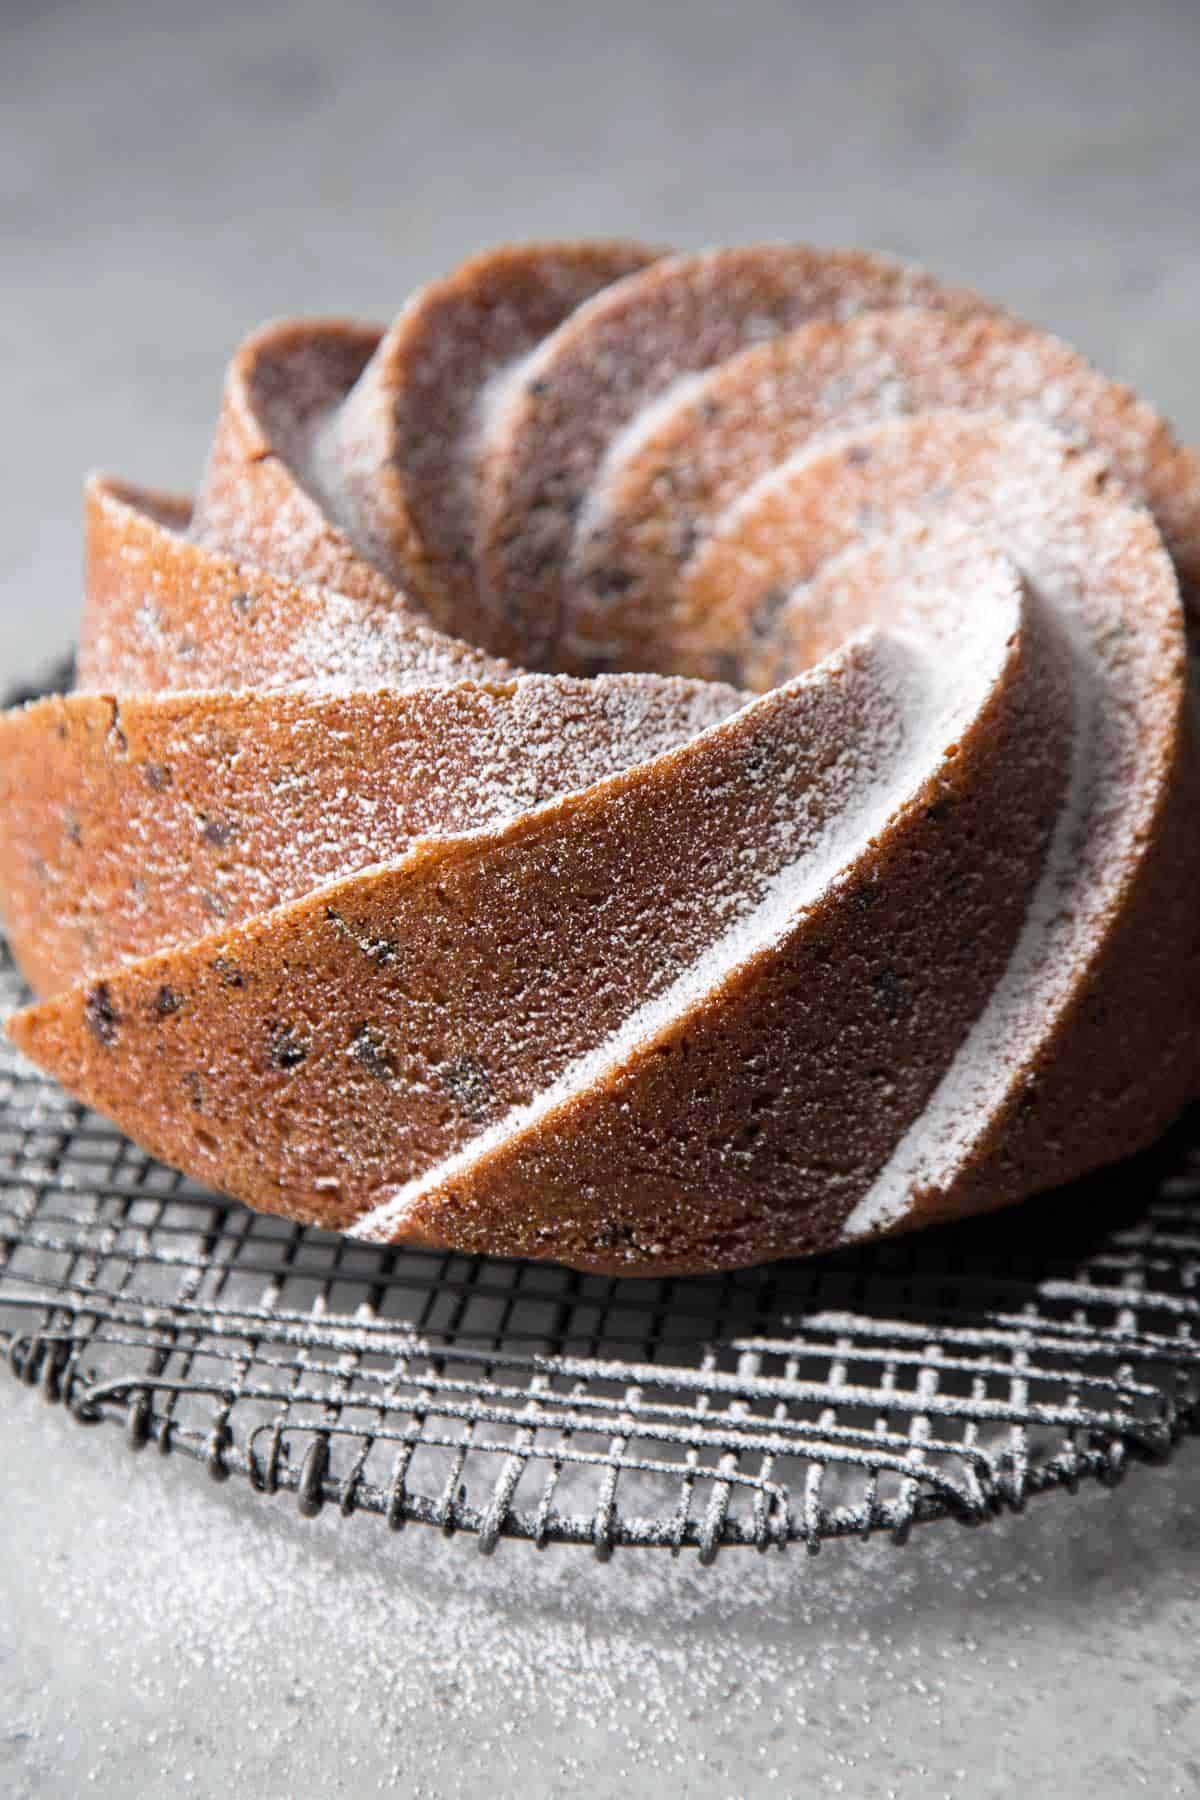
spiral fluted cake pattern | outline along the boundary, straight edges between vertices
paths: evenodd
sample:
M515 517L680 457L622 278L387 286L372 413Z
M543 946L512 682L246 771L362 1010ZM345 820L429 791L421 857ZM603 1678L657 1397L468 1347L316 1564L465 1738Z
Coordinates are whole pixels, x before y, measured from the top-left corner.
M496 250L417 294L387 332L346 321L285 321L250 338L232 363L208 468L195 503L98 478L87 491L87 585L76 689L0 719L0 901L13 950L39 998L9 1024L20 1047L161 1158L251 1204L367 1237L560 1260L584 1269L661 1274L736 1266L1016 1201L1147 1144L1194 1094L1200 1063L1200 838L1190 626L1200 589L1200 465L1150 409L1060 343L922 272L874 255L772 246L677 257L631 243L580 243Z

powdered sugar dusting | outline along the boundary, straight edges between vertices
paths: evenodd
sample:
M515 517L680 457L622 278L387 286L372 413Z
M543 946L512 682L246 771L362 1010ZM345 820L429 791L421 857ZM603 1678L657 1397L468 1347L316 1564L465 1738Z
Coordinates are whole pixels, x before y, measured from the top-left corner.
M569 1066L528 1105L516 1108L460 1150L403 1187L381 1199L354 1225L354 1235L385 1240L402 1234L405 1217L425 1194L482 1161L492 1150L543 1123L578 1094L609 1079L662 1030L702 1000L714 996L731 973L754 956L766 953L778 936L821 900L863 851L922 787L946 742L966 733L998 675L1005 650L1018 627L1016 614L999 607L968 618L954 651L958 681L936 682L916 651L897 640L876 639L861 646L868 676L897 707L895 736L879 736L864 759L849 744L829 769L838 790L834 805L821 805L811 790L799 797L793 814L781 822L792 852L764 884L750 907L736 894L734 920L676 980L636 1010L601 1045ZM797 693L831 678L833 667L799 678L792 688ZM853 643L833 662L854 676L859 648ZM819 820L815 830L805 824L811 807ZM776 699L755 704L776 710Z
M661 428L664 421L674 418L680 408L688 405L703 388L704 378L701 373L692 372L679 376L633 415L609 441L576 519L572 547L572 555L607 523L627 465Z
M199 1482L187 1463L145 1455L134 1470L117 1432L87 1434L15 1386L7 1410L0 1577L12 1598L3 1623L7 1749L15 1792L91 1793L114 1800L145 1787L213 1800L230 1792L364 1794L497 1796L684 1792L700 1800L746 1795L969 1793L986 1744L1008 1785L1035 1791L1047 1775L1047 1745L1067 1746L1072 1776L1099 1793L1134 1768L1165 1797L1187 1794L1186 1754L1195 1742L1186 1686L1200 1563L1194 1451L1161 1472L1134 1471L1114 1494L1086 1482L1074 1500L1051 1499L979 1530L917 1532L903 1552L886 1540L832 1545L816 1558L725 1552L709 1570L657 1550L625 1550L603 1565L574 1547L508 1545L484 1559L470 1540L410 1529L394 1537L365 1517L299 1519L293 1503ZM1150 1617L1164 1706L1128 1706L1129 1670L1146 1651ZM20 1476L50 1454L66 1478L34 1492ZM1123 1718L1121 1741L1085 1727L1101 1715Z
M470 434L476 458L480 459L499 441L510 424L524 388L536 372L541 347L536 347L495 371L481 387L474 404Z
M623 245L528 247L479 259L415 299L390 335L335 322L273 326L239 353L196 518L161 497L107 497L97 512L84 662L92 699L13 728L34 797L6 809L28 827L10 907L36 946L48 888L80 930L62 949L64 978L144 955L149 947L202 942L208 920L257 923L252 941L290 971L289 934L329 916L303 902L343 882L369 904L400 909L429 987L362 991L404 1041L362 1099L344 1042L312 1055L311 1117L291 1117L258 1196L324 1183L367 1235L389 1235L444 1182L599 1105L682 1020L725 1013L758 1083L680 1087L662 1141L613 1128L647 1185L682 1145L771 1254L790 1203L854 1233L895 1225L954 1188L1068 1019L1101 1019L1103 996L1121 993L1130 1030L1103 1053L1130 1117L1113 1142L1135 1143L1136 1032L1116 928L1144 905L1136 948L1161 989L1191 845L1157 855L1161 822L1195 774L1179 745L1185 680L1178 595L1148 504L1193 593L1200 590L1200 467L1150 411L1057 344L918 272L874 257L777 246L666 260ZM778 973L818 912L834 934L810 968L769 1003L748 970ZM338 1106L386 1109L390 1167L354 1152ZM862 1083L837 1175L817 1145L844 1093ZM1049 1125L1035 1175L1051 1178L1067 1127ZM211 1043L211 1061L227 1067L237 1127L238 1047ZM1066 1062L1098 1053L1081 1024ZM459 966L429 975L429 943ZM95 1068L87 1038L63 1067ZM953 929L977 944L969 971ZM936 866L945 899L919 887ZM992 808L989 845L972 807Z

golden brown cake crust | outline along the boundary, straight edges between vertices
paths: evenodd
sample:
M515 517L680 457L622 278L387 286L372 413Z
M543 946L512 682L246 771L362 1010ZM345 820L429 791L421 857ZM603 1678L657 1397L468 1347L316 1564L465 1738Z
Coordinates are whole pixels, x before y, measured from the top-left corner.
M1200 590L1200 465L1151 410L1054 340L887 258L777 246L671 259L632 243L515 246L477 258L415 298L390 332L333 320L269 326L237 353L197 504L101 480L89 487L87 585L77 691L0 718L0 902L17 959L42 998L9 1025L20 1047L159 1156L259 1207L373 1238L560 1260L584 1269L653 1274L733 1267L1008 1203L1147 1144L1195 1091L1200 1035L1198 764L1185 618Z

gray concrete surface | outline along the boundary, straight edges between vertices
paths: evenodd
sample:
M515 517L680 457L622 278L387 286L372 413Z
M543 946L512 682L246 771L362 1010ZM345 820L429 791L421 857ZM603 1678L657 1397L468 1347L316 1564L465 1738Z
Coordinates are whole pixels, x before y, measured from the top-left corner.
M0 1504L0 1791L16 1800L45 1796L299 1797L313 1795L628 1800L633 1796L974 1800L1083 1796L1190 1800L1200 1789L1195 1637L1200 1570L1200 1445L1169 1469L1135 1470L1114 1495L1095 1487L1033 1503L1025 1515L978 1529L926 1528L901 1550L886 1542L826 1547L817 1558L723 1554L711 1569L651 1551L618 1552L607 1566L566 1547L540 1553L509 1543L484 1560L471 1543L412 1528L395 1538L372 1519L302 1521L291 1502L256 1499L234 1482L217 1489L192 1465L148 1451L136 1462L116 1432L84 1432L29 1394L0 1392L4 1437Z
M197 474L226 356L242 331L275 312L348 310L386 317L414 283L483 243L513 235L631 231L690 244L765 236L867 242L921 258L1054 327L1133 382L1200 438L1200 242L1197 175L1200 16L1194 0L894 4L696 6L615 0L603 7L448 0L425 7L305 0L283 7L0 0L0 385L8 418L0 508L0 672L22 675L70 641L77 598L79 478L90 466L185 487ZM301 1524L288 1509L209 1488L190 1466L134 1459L0 1384L0 1791L21 1795L228 1793L622 1794L1187 1795L1200 1788L1194 1637L1200 1586L1200 1459L1136 1474L1119 1494L1052 1499L982 1534L931 1530L905 1552L846 1546L806 1559L688 1564L501 1551L492 1562L414 1532L395 1542L370 1522Z

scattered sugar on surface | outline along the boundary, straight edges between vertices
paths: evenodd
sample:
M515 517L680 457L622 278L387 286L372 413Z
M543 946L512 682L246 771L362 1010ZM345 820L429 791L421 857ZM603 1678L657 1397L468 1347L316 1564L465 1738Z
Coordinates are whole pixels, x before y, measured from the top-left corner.
M603 1565L583 1549L502 1543L493 1557L414 1525L396 1538L375 1518L300 1520L290 1499L256 1499L235 1479L219 1490L183 1459L132 1458L115 1432L87 1433L15 1389L7 1399L0 1579L10 1597L0 1621L0 1772L14 1800L47 1793L366 1794L554 1797L673 1793L709 1800L760 1794L997 1800L1056 1781L1063 1792L1190 1794L1200 1739L1193 1699L1193 1610L1200 1587L1200 1507L1195 1498L1196 1451L1166 1470L1137 1471L1115 1496L1088 1485L968 1534L950 1523L919 1530L905 1550L881 1540L829 1545L819 1555L723 1551L712 1568L658 1551L618 1551ZM41 1492L32 1468L61 1477Z

